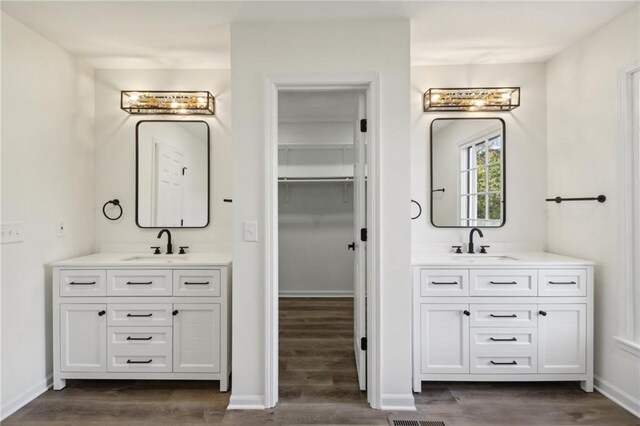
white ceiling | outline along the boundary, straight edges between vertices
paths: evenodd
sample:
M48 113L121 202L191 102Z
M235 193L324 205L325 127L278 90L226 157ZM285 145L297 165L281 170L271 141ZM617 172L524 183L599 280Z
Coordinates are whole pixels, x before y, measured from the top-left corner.
M97 68L228 68L230 64L229 53L229 24L235 22L320 21L324 20L343 21L398 18L411 20L412 64L506 63L545 61L564 48L635 5L639 1L526 1L520 0L487 2L477 1L295 1L285 2L263 1L39 1L2 1L1 9L48 39L87 61Z

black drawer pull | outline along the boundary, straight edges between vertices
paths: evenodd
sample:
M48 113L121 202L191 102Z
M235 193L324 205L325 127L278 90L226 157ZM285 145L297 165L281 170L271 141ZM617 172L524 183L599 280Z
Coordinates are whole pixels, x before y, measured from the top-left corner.
M463 313L465 316L470 316L470 312L468 310L464 310Z
M96 284L95 280L94 282L75 282L71 281L73 282L69 282L69 285L76 285L80 286L87 285L94 285Z
M509 342L513 341L513 342L517 341L517 338L514 337L510 338L498 338L490 337L490 340L496 342Z
M148 341L152 339L152 336L146 337L134 337L128 336L126 340L131 341Z
M434 285L457 285L458 283L457 281L451 282L438 282L432 281L431 284Z
M517 365L517 363L516 361L506 362L496 362L492 360L489 362L493 365Z
M185 280L184 284L187 285L209 285L209 282L186 282Z
M502 282L490 281L490 284L497 285L516 285L517 283L516 281L504 282Z
M558 282L548 281L549 284L554 285L573 285L578 284L574 281L566 282Z
M147 314L134 314L128 313L127 316L128 317L134 318L139 317L150 317L154 314L151 313Z
M129 359L127 360L127 364L148 364L152 363L152 359L150 359L146 361L137 361Z
M104 310L102 310L98 312L98 316L104 316L106 313L106 311Z
M517 314L503 315L490 314L490 317L495 318L517 318Z
M130 285L150 285L154 283L152 281L146 282L133 282L129 281L125 284Z
M539 313L541 316L547 316L547 312L542 310L540 310Z

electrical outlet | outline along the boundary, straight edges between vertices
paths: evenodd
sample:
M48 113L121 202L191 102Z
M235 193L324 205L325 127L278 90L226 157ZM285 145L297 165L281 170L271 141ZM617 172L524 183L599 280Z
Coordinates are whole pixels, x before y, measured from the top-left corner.
M16 222L14 223L5 223L1 224L0 228L1 244L10 243L18 243L23 241L23 224Z
M62 237L66 236L66 228L65 224L63 220L58 220L56 226L56 234L58 237Z

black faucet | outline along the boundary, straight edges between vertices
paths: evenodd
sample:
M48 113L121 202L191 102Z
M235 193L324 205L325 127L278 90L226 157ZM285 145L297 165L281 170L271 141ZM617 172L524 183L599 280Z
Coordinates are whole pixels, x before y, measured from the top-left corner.
M478 228L475 227L471 229L469 237L468 249L468 253L471 254L475 253L474 250L474 245L473 241L474 231L478 233L480 237L484 237L482 231Z
M172 247L172 239L170 231L167 229L162 229L159 233L157 237L159 239L161 239L163 233L166 233L168 237L167 247L166 254L171 255L169 254L173 254Z

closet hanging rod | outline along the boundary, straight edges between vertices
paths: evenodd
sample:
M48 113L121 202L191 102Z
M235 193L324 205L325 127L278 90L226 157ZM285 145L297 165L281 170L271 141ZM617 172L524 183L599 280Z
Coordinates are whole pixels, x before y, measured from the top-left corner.
M562 197L548 198L545 200L548 202L553 202L560 203L564 201L597 201L603 204L606 200L606 196L604 195L599 195L596 197L584 197L566 198Z

